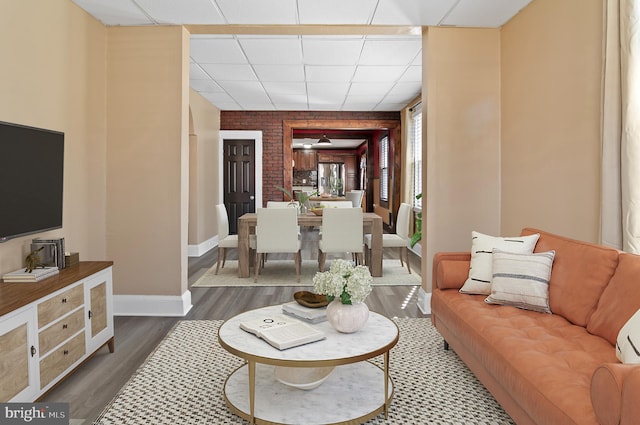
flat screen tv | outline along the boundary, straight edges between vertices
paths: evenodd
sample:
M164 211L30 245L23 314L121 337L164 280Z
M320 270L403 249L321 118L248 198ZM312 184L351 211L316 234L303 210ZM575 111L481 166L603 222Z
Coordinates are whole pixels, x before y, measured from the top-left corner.
M12 238L37 233L62 227L64 153L64 133L3 122L0 121L0 243Z

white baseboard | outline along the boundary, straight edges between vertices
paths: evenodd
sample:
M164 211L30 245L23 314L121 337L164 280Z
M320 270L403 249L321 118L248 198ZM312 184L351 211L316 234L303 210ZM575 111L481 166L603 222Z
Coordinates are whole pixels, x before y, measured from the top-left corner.
M183 317L189 312L192 307L191 300L191 293L188 289L182 296L164 296L142 295L114 295L113 307L115 316L149 316L172 317Z
M421 287L420 286L418 293L418 300L417 305L420 310L423 314L431 314L430 304L431 300L431 295L432 295L429 291L429 293L425 292L423 288Z
M197 245L188 245L188 257L199 257L215 247L218 246L218 237L217 235Z

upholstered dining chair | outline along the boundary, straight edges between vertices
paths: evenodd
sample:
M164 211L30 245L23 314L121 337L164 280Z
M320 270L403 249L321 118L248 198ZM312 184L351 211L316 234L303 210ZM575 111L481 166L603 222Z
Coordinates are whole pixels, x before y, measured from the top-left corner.
M294 208L299 209L300 205L298 201L267 201L267 208Z
M322 229L322 234L318 244L319 250L318 263L320 271L324 271L327 253L350 253L356 256L356 263L364 264L363 223L363 213L361 208L327 208L323 210Z
M219 241L218 244L218 254L215 274L217 275L222 261L222 269L226 261L226 250L229 248L238 248L238 235L229 235L229 228L228 215L224 204L218 204L216 207L216 211L218 234Z
M364 193L364 191L362 190L353 190L346 193L345 194L346 200L351 201L354 208L361 208L362 201Z
M297 279L300 283L301 265L301 243L298 237L297 209L291 208L258 208L257 213L256 236L256 252L254 268L255 269L254 282L257 282L258 276L264 264L264 255L270 253L293 253Z
M411 273L410 265L408 259L408 246L410 241L409 226L411 215L411 206L406 203L401 203L398 212L396 223L396 234L383 234L383 248L395 247L399 248L400 260L402 266L404 266L404 262L406 262L408 272ZM367 260L370 260L370 253L372 245L372 235L367 233L364 237L365 244L367 248Z

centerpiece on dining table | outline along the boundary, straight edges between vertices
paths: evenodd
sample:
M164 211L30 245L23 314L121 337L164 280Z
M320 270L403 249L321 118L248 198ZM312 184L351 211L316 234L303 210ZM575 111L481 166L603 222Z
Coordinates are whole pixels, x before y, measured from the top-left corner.
M343 259L336 259L332 261L329 271L323 272L317 272L313 279L314 291L318 294L324 294L329 302L326 312L328 322L337 330L344 333L351 333L360 330L365 324L369 316L369 310L364 301L372 290L372 278L368 268L361 265L355 266L350 262Z

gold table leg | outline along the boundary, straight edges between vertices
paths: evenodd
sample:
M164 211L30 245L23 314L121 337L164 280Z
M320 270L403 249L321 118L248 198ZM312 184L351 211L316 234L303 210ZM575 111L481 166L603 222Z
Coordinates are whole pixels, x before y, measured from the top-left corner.
M388 396L389 390L388 385L389 387L389 351L384 352L384 392L385 390L384 398L385 400L384 405L384 409L385 419L388 419L389 401Z
M254 360L249 360L248 363L249 385L249 392L250 414L250 424L255 424L255 381L256 375L255 377L256 364Z

